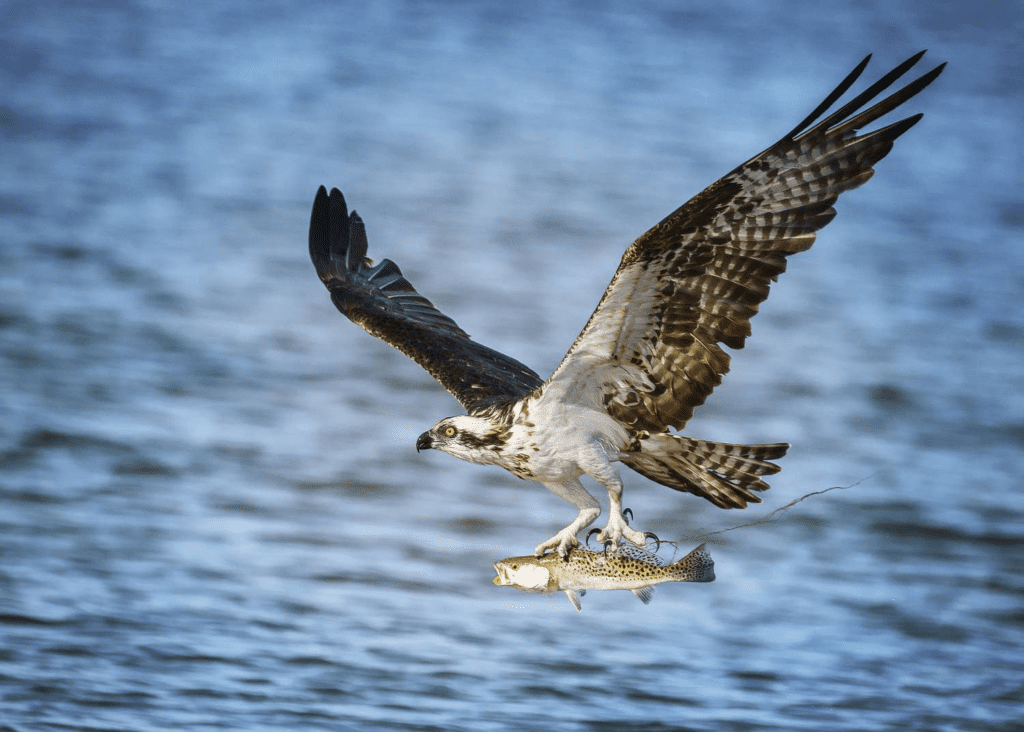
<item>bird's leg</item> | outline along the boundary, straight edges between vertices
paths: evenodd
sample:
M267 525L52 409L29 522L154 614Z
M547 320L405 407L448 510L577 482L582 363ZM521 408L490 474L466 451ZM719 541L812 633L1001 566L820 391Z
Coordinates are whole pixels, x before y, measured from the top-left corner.
M576 506L579 510L578 516L571 524L560 531L554 536L536 547L534 554L538 557L550 550L556 549L563 559L567 559L571 550L579 545L576 534L594 522L600 514L600 504L583 486L577 478L563 483L551 484L545 483L546 487L560 497Z
M608 489L610 508L608 521L605 527L598 535L597 539L601 542L613 542L617 545L621 538L625 538L637 546L644 546L647 538L647 533L634 530L628 524L623 514L621 506L622 490L623 486L620 478L615 474L613 479L602 481Z

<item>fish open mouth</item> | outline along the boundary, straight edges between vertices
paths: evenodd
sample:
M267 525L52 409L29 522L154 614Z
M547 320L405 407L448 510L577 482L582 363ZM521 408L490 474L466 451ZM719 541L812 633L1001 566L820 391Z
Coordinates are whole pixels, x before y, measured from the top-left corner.
M520 590L530 592L544 592L549 591L548 586L551 582L552 576L549 569L531 562L520 562L517 557L517 561L504 560L500 562L495 562L494 567L497 574L492 581L493 585L514 587Z

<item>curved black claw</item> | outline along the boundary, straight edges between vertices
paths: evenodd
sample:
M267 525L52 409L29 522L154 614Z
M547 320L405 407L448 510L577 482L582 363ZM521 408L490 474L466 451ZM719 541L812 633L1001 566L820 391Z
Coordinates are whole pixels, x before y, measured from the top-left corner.
M600 528L593 528L587 533L585 545L589 550L589 544L590 538L593 534L602 532Z
M653 532L648 531L644 532L643 536L646 542L647 539L653 539L656 543L656 547L655 551L658 551L660 548L660 540L658 536Z
M622 515L624 519L628 513L629 515L629 520L627 521L627 525L633 518L633 513L631 509L630 508L626 508L622 511Z
M604 541L603 555L607 557L609 546L614 547L616 543L610 540Z

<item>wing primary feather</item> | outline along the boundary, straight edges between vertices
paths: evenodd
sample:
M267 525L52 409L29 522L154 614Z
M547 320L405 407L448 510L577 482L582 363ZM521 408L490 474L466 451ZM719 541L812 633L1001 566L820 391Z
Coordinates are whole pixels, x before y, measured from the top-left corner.
M792 139L809 126L821 115L825 112L853 85L863 72L872 58L872 54L868 54L858 65L811 113L792 130L783 137L783 139Z
M328 203L329 210L328 219L328 227L330 234L330 253L332 257L345 257L349 248L352 220L349 216L345 199L339 190L332 189Z
M323 281L323 273L329 264L331 247L330 230L331 217L328 212L329 200L327 191L324 186L320 186L316 195L311 216L309 235L309 249L310 255L318 274ZM341 202L344 206L344 198Z
M348 245L345 251L346 268L351 271L357 270L362 263L370 264L366 259L368 246L365 225L354 209L350 217ZM337 198L341 199L341 192L336 190L332 191L338 194Z
M840 135L850 132L855 132L902 104L920 92L934 81L942 72L946 66L945 62L912 82L902 89L865 111L830 130ZM920 114L914 115L918 118L924 115Z
M889 72L849 102L820 122L805 135L820 129L828 129L859 109L891 85L917 63L927 51L923 50L911 57ZM935 69L869 110L858 117L865 117L865 121L857 126L862 126L873 120L912 97L931 82L942 71L940 66L937 74ZM874 116L868 117L874 110L879 110ZM924 84L915 88L925 78ZM844 124L850 125L850 120Z

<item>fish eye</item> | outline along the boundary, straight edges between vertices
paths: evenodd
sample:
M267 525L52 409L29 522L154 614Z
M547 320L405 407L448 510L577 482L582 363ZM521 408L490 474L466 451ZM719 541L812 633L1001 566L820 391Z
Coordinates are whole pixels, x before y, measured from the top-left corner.
M457 432L456 427L449 425L443 429L443 435L450 438L455 436Z

